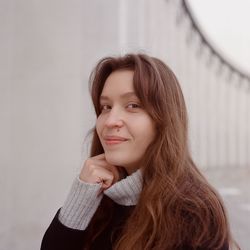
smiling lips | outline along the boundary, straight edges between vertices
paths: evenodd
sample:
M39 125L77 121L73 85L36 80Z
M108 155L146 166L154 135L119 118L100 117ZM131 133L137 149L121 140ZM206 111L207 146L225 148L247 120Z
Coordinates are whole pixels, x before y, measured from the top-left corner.
M122 137L116 136L105 136L104 139L106 144L109 145L119 144L128 140L128 139Z

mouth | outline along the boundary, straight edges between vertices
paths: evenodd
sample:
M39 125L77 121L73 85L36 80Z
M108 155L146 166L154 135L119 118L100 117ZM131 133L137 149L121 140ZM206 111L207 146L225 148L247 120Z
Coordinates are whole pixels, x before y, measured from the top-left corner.
M122 137L112 136L107 136L105 137L104 138L105 144L108 145L115 145L120 144L124 142L128 141L128 139Z
M106 145L113 145L120 144L127 141L126 139L126 141L116 140L105 140Z

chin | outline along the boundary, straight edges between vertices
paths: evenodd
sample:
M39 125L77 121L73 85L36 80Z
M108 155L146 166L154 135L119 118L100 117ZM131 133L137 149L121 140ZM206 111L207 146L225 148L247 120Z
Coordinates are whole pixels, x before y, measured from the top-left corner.
M109 164L118 166L122 166L123 165L123 161L117 157L106 155L106 159Z
M133 172L135 172L131 170L136 169L138 168L136 167L135 169L135 166L139 165L134 163L135 162L128 162L129 157L124 158L124 154L122 157L115 156L114 154L106 154L106 159L109 164L116 166L123 167L126 171L128 173Z
M106 159L109 164L117 166L124 166L128 164L129 163L125 160L127 159L124 159L124 156L120 157L122 156L117 156L113 153L105 153Z

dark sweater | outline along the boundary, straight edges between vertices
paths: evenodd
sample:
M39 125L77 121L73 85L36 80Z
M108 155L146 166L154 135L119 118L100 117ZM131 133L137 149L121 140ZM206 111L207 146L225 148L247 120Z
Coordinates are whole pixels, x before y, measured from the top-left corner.
M54 218L46 232L44 236L42 241L41 250L83 250L86 243L85 237L87 233L88 227L86 230L82 230L72 229L65 226L59 221L58 216L60 211L59 209ZM112 250L112 246L111 237L113 234L113 242L119 237L119 233L124 223L135 206L123 206L118 204L114 204L114 213L110 223L107 227L97 238L91 246L91 250Z
M141 172L138 171L115 184L105 191L104 194L99 195L100 184L89 184L81 182L78 178L73 184L70 192L63 207L59 209L47 230L42 240L41 250L83 250L88 242L88 236L93 216L99 206L102 206L104 200L110 200L113 204L112 218L107 226L95 240L91 245L91 250L112 250L112 245L119 237L122 229L127 219L133 210L137 202L141 189ZM193 249L187 246L172 250L191 250ZM228 243L225 243L223 247L219 250L228 250ZM196 250L212 250L205 247L201 248L197 248Z
M107 211L107 213L112 213L111 220L103 232L98 236L93 244L91 244L91 249L96 250L107 250L112 249L111 237L114 242L119 236L120 231L124 225L128 217L137 203L142 187L142 174L140 170L137 171L116 183L102 193L100 194L100 190L101 184L92 184L86 183L77 178L74 181L68 196L63 206L56 214L45 234L42 241L41 250L83 250L87 240L86 237L89 232L92 219L98 207L102 205L104 200L110 200L108 201L114 205L112 211Z
M72 229L65 226L59 221L58 216L59 210L51 223L44 236L42 241L41 250L84 250L84 246L86 242L85 237L88 230L82 230ZM116 204L115 206L114 215L112 218L111 222L108 226L97 238L91 246L91 250L112 250L111 234L113 236L113 241L115 241L119 235L120 230L123 224L126 220L133 209L133 206L123 206ZM189 250L193 249L187 246L182 247L177 250ZM227 243L220 250L229 250ZM206 248L199 248L196 250L209 250Z

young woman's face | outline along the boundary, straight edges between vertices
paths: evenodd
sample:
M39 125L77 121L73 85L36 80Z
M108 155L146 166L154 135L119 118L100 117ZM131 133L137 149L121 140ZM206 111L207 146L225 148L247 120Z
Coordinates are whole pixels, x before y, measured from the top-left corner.
M140 167L140 162L148 146L154 139L156 132L155 126L153 120L142 106L138 98L134 93L133 80L133 71L127 70L119 70L110 74L105 83L100 98L101 113L96 122L96 129L105 153L106 159L110 164L124 167L129 174L133 172Z

